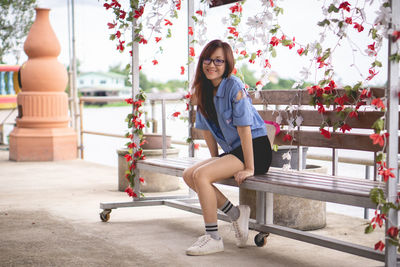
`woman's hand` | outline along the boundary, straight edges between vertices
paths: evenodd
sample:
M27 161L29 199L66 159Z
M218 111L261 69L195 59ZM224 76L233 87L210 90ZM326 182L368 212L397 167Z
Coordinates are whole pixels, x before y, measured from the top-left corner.
M243 181L247 178L254 175L254 170L248 169L244 169L244 170L237 172L234 176L235 180L238 184L240 186Z

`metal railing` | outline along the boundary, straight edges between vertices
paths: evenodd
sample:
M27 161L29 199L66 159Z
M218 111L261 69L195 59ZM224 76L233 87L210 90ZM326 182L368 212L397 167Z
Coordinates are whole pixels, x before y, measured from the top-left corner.
M127 138L122 134L118 134L84 130L83 123L83 111L84 103L90 102L91 103L109 103L124 102L127 97L97 97L85 96L79 98L80 127L79 132L79 137L80 143L78 146L80 153L80 158L83 159L84 157L84 148L83 135L86 134L97 135L110 137L123 138ZM154 119L154 106L156 102L161 102L162 106L162 131L164 139L166 135L165 117L166 118L165 110L165 106L167 101L176 101L181 100L185 97L183 93L146 93L146 104L150 104L152 107L152 114L150 119L147 118L145 119L153 124L153 133L157 132L157 127L158 125L157 120ZM187 145L187 143L183 141L175 140L171 140L171 143L176 144L183 145ZM163 140L163 147L166 143L166 140ZM163 149L163 153L165 153L165 149Z

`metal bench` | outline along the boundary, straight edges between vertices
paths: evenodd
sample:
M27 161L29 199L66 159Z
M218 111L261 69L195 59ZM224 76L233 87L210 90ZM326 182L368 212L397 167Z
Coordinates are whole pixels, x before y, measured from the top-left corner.
M255 243L261 247L269 233L276 234L290 238L381 261L385 261L385 254L371 248L286 227L273 224L273 193L367 208L376 208L376 204L371 201L369 196L370 190L376 187L385 190L385 182L359 179L292 170L288 171L277 168L271 168L267 174L250 177L242 184L241 188L256 190L256 220L250 220L250 228L260 232L255 238ZM260 106L259 113L266 120L275 121L277 117L281 116L281 125L286 126L292 122L297 116L302 116L302 124L292 133L294 138L291 142L293 146L322 147L331 148L333 152L333 174L337 173L337 149L349 149L373 152L380 151L382 147L372 144L368 131L375 120L384 114L368 106L363 107L364 111L358 113L358 119L348 118L345 122L354 129L352 133L343 134L338 132L333 132L330 139L323 137L319 132L319 127L321 123L321 114L315 109L309 109L310 97L306 90L268 90L260 92L260 96L256 98L252 95L254 105ZM118 203L101 203L100 208L104 210L100 215L103 221L107 221L112 209L123 207L158 205L165 205L201 214L201 210L193 193L188 196L178 196L155 198L134 198L132 202ZM137 169L172 175L181 177L184 169L190 166L199 160L193 157L183 158L164 158L158 159L148 159L138 162ZM202 138L199 131L193 127L195 115L195 111L191 109L189 122L190 136L193 140ZM339 121L334 110L328 110L322 115L332 125ZM288 144L283 138L287 131L283 131L275 137L274 143L279 145ZM376 96L383 96L385 89L373 89L372 93ZM238 186L232 178L220 183L231 186ZM140 192L140 186L138 180L134 187L135 192ZM217 218L228 221L227 217L220 212ZM291 113L286 112L288 106L294 109ZM345 94L345 90L337 90L339 95ZM163 131L165 136L165 118L163 124Z

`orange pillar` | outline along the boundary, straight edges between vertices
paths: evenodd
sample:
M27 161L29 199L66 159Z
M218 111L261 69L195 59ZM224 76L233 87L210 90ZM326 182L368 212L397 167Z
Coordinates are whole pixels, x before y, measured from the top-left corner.
M65 91L68 80L67 72L65 68L57 59L61 49L59 42L50 24L49 17L50 9L37 8L35 21L32 26L24 45L24 50L28 57L28 61L21 66L21 80L22 86L17 98L18 108L18 112L17 124L10 136L10 152L9 156L10 160L21 161L43 161L66 160L77 158L77 135L75 131L69 127L68 102L68 97Z

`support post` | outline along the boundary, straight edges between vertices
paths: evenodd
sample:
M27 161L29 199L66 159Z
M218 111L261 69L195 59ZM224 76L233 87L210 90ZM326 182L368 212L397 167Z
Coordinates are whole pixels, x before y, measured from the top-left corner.
M395 203L397 196L398 172L398 106L399 100L398 96L399 90L399 66L398 62L390 60L391 55L399 52L398 46L393 41L391 34L388 39L388 84L386 89L387 105L386 123L389 136L387 140L387 158L386 160L387 168L393 168L392 172L395 176L395 178L389 178L386 185L387 199L389 201ZM394 30L400 30L400 0L390 0L392 14L391 19L390 28ZM397 247L391 244L386 237L385 260L385 266L397 266ZM390 209L387 218L385 227L386 227L385 234L390 227L398 227L398 212L394 209Z
M189 0L188 3L188 14L187 19L188 17L188 28L191 27L194 29L194 22L192 17L194 16L194 0ZM194 67L194 62L189 62L189 60L188 61L187 75L188 83L188 91L191 92L191 88L193 75L195 66ZM189 128L188 137L191 141L192 139L192 135L191 130L193 125L192 118L192 117L194 113L193 107L190 103L189 108L188 114L189 118L188 121L189 125L188 130ZM194 39L194 34L192 35L187 34L188 38L187 49L187 55L188 59L189 59L190 47L190 46L194 44L192 43ZM190 142L188 146L188 151L189 157L194 157L194 143Z

